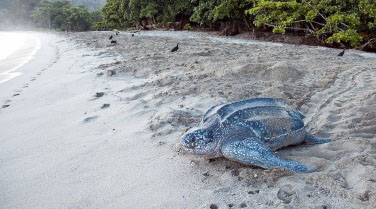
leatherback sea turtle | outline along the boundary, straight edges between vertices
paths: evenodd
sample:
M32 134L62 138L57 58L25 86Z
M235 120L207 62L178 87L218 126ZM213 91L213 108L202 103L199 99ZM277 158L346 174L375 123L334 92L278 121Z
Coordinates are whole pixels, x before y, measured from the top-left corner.
M289 145L298 144L303 142L320 143L326 143L332 141L329 139L318 138L304 129L303 114L291 108L286 104L275 99L271 98L255 98L242 101L215 106L208 110L204 116L201 123L198 127L188 131L181 139L181 143L185 150L194 154L203 155L207 155L212 158L223 157L242 163L259 166L265 168L282 167L287 168L296 172L311 172L317 169L313 166L309 166L301 163L285 160L274 154L273 151Z

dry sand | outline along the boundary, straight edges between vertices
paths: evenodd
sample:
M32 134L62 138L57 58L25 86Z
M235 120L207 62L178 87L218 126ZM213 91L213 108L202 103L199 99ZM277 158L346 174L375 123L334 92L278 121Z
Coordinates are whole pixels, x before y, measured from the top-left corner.
M43 38L41 49L33 60L20 70L28 73L0 85L0 99L6 107L0 110L0 208L211 208L303 208L376 208L376 55L352 50L347 51L343 57L336 56L341 50L334 49L252 41L219 37L202 33L176 32L137 32L134 37L124 32L115 37L119 44L111 45L108 39L110 32L92 32L66 35L40 34ZM207 109L216 104L246 99L253 97L276 97L305 113L306 129L320 136L333 138L335 142L319 145L300 145L279 150L278 155L284 158L318 166L319 172L299 174L283 169L266 170L256 167L242 165L225 159L209 160L202 156L194 156L183 151L179 145L178 140L185 130L197 124ZM180 49L175 54L168 51L180 42Z

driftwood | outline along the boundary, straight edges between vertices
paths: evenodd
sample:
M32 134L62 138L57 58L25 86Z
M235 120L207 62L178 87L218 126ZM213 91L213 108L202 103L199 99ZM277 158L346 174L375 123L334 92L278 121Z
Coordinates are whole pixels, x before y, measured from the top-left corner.
M357 47L356 48L356 49L361 50L362 50L367 46L371 44L376 43L376 38L373 38L369 40L365 43Z

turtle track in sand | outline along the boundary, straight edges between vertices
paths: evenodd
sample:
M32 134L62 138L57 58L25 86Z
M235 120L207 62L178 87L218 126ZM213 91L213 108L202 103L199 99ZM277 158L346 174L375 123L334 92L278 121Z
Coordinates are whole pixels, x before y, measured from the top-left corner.
M376 136L376 121L371 122L372 118L371 116L376 114L375 85L376 87L376 71L371 68L365 67L354 67L340 73L337 78L331 86L323 91L316 93L311 97L311 101L306 104L311 107L312 107L310 112L307 115L306 123L308 130L321 131L317 132L325 136L332 136L335 138L342 137L346 135L359 136L370 138ZM356 126L363 126L363 129L357 129ZM367 128L364 128L365 124Z
M350 68L338 74L333 84L324 90L313 94L310 101L305 104L311 108L307 115L307 130L315 132L319 135L332 138L335 141L321 148L323 153L311 154L318 158L324 158L328 161L323 162L331 179L323 180L324 177L320 175L314 175L311 180L307 180L309 183L313 178L315 187L324 190L332 190L330 187L318 182L332 182L337 191L330 194L334 199L345 197L351 202L358 202L376 204L373 191L376 189L376 183L375 179L376 173L374 168L376 164L376 109L376 69L369 65L363 65ZM329 157L326 153L332 153Z

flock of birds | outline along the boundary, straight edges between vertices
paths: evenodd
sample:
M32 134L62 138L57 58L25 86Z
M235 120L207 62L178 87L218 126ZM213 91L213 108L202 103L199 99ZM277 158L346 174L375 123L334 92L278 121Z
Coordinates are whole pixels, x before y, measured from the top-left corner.
M112 34L109 38L109 39L111 42L111 44L115 44L118 42L112 38L114 38ZM179 45L177 42L177 44L172 50L171 48L171 52L175 52L179 49ZM346 49L342 49L344 50L337 55L338 56L342 57L344 54ZM115 32L116 36L119 35L120 32L116 30ZM134 34L130 35L133 37L134 37Z
M114 36L112 35L110 35L109 39L111 44L116 44L117 42L118 41L114 40ZM179 43L177 43L177 44L173 49L172 47L171 52L176 52L179 48ZM119 35L120 32L119 31L115 31L115 34L116 36ZM133 37L134 37L134 34L130 35Z

